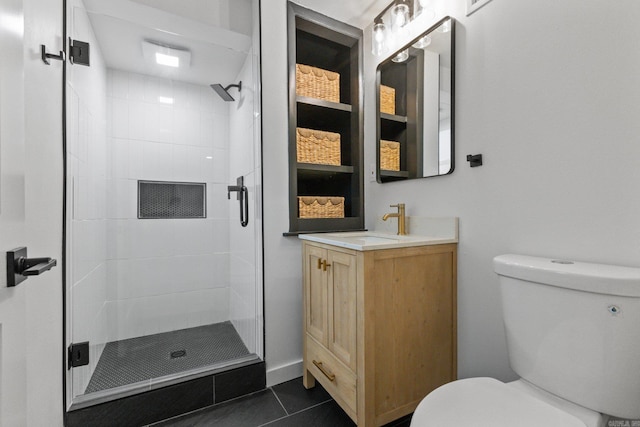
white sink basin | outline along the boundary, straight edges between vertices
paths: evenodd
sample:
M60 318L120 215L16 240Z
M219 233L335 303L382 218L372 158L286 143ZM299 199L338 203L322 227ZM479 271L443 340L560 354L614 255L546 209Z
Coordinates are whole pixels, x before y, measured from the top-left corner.
M390 237L370 236L362 236L344 237L342 238L360 242L364 242L365 244L388 243L398 240Z
M406 235L402 236L391 234L376 232L341 232L339 233L329 233L303 234L299 235L300 239L307 240L360 251L383 249L389 249L405 247L453 243L457 243L457 238L420 236L418 235Z

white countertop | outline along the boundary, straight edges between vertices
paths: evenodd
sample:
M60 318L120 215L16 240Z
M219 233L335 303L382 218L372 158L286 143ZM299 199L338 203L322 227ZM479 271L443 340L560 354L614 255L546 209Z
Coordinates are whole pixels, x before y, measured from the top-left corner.
M361 251L398 248L441 244L458 243L457 233L453 236L447 237L439 236L407 235L401 236L394 234L379 232L368 232L349 232L327 233L303 234L299 235L300 239Z

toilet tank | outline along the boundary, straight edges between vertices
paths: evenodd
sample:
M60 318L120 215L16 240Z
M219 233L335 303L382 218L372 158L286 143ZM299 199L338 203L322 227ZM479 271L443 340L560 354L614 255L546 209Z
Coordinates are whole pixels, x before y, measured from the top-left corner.
M502 255L494 258L494 268L499 277L505 328L511 368L523 379L555 395L595 411L627 419L640 419L640 269L626 267L556 260L518 255Z

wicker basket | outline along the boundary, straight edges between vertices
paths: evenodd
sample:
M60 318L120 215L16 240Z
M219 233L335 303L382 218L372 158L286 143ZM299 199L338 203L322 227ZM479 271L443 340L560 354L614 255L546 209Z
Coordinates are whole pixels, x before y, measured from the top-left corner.
M400 143L395 141L380 140L380 170L399 171L400 169Z
M297 155L297 161L303 163L321 164L330 165L341 165L340 138L340 134L336 133L302 128L296 128Z
M331 197L309 196L298 196L299 214L299 218L344 218L344 197Z
M296 93L301 96L310 97L338 103L340 102L340 75L337 73L310 66L300 64L296 64Z
M390 114L395 115L395 89L384 85L380 85L380 110L382 113L386 113Z

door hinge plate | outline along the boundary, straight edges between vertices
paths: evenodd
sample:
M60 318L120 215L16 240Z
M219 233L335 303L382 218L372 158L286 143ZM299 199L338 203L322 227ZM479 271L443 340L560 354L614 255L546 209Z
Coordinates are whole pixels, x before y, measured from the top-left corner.
M68 368L84 366L89 364L89 342L74 343L70 345L68 349Z
M70 51L69 58L71 63L78 65L90 66L90 47L89 43L76 40L69 38Z

